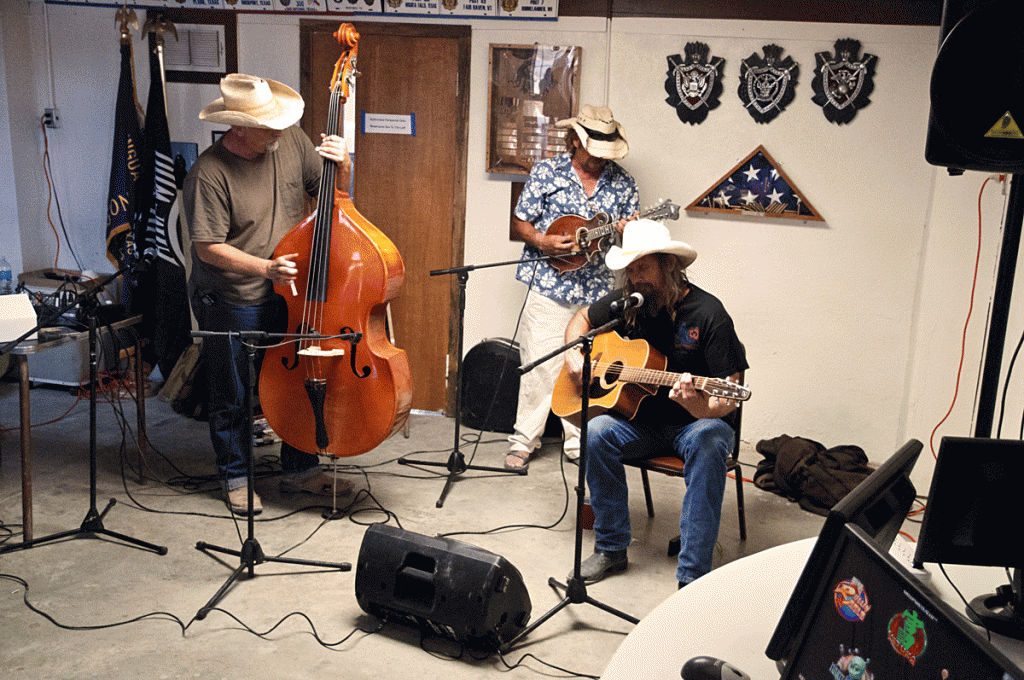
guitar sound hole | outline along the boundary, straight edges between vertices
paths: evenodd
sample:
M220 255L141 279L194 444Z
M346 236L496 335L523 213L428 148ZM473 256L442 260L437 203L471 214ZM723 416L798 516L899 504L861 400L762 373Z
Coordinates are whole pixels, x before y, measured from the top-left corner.
M604 374L605 382L609 384L617 382L621 376L623 364L620 362L609 365L611 366L608 369Z

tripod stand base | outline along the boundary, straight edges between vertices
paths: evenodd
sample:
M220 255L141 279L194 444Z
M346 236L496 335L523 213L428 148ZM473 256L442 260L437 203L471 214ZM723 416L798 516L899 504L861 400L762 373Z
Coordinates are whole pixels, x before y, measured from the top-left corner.
M508 653L516 643L570 604L577 604L586 603L597 607L635 625L640 621L632 616L594 599L587 594L586 586L583 579L569 578L568 584L564 584L553 578L548 578L548 586L565 591L565 597L560 602L513 638L499 648L500 653Z
M204 619L209 612L222 598L233 583L247 570L250 578L255 577L255 566L266 562L318 567L343 571L351 571L351 564L346 562L338 563L278 557L266 557L260 545L256 539L251 537L245 540L241 550L232 549L216 546L200 541L196 543L196 549L205 552L214 552L236 556L240 557L240 563L217 592L197 613L195 617L198 621Z
M98 512L95 507L91 507L80 527L77 529L60 532L28 541L0 548L0 554L22 549L27 549L36 545L78 535L86 535L95 537L106 536L152 551L160 555L167 555L168 549L164 546L160 546L108 530L104 527L102 521L106 514L116 503L116 499L111 499L102 512Z
M398 459L398 463L404 465L444 467L450 471L444 487L436 503L436 508L441 508L448 493L456 477L468 470L477 470L520 475L525 476L529 471L525 468L513 470L503 468L472 465L467 465L464 457L456 448L445 463L426 461L415 461L404 457Z

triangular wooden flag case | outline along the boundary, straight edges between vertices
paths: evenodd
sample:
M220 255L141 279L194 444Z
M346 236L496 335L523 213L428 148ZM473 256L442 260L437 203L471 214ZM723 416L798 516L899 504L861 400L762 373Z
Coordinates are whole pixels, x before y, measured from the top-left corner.
M686 207L686 211L764 216L790 219L820 221L824 220L785 173L764 147L760 145L694 201Z

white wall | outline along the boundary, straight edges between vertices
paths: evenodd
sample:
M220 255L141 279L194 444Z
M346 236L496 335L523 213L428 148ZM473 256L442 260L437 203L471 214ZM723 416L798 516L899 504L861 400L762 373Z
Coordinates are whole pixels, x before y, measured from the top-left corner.
M665 197L685 206L762 143L825 219L825 223L685 214L670 227L676 237L690 242L700 254L690 275L724 300L749 351L752 398L746 409L743 438L752 442L782 434L807 436L828 445L859 443L879 462L910 436L926 441L952 402L977 242L977 193L985 176L975 172L954 179L923 161L930 75L939 28L763 22L569 18L553 22L473 21L465 264L483 264L518 258L520 246L508 241L509 178L485 174L488 45L494 43L582 45L581 102L609 104L626 127L632 151L623 164L638 180L644 205ZM45 183L39 184L42 140L36 120L45 106L59 106L64 127L48 133L49 151L65 221L83 266L110 271L103 255L106 199L118 63L114 9L15 2L1 3L10 134L2 141L28 153L23 162L0 164L0 188L17 184L19 223L12 225L8 209L0 222L5 244L20 236L25 269L52 265L55 241L46 224ZM814 54L850 36L879 59L872 102L848 126L830 124L811 100ZM666 57L699 39L726 60L722 105L700 126L683 125L665 102ZM1000 240L1004 195L990 184L985 194L981 273L957 407L937 434L970 435L988 304ZM744 110L736 94L740 60L774 41L801 66L796 100L772 124L758 125ZM239 14L239 68L298 86L298 16ZM525 289L505 267L476 270L469 278L465 348L487 337L512 337ZM168 85L171 139L209 145L211 127L196 120L199 109L218 95L216 86ZM136 41L136 77L140 101L145 104L149 81L144 45ZM1008 340L1007 358L1024 323L1014 313ZM33 18L32 38L8 29L9 19L26 26ZM1007 417L1019 424L1022 402L1014 397ZM42 43L36 19L48 27L49 43ZM60 266L77 267L64 246Z

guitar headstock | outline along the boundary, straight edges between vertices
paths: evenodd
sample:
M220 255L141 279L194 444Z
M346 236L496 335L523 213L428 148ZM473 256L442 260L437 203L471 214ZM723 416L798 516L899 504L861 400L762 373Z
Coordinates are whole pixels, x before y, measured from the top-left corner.
M727 379L710 379L710 377L701 389L703 391L711 396L734 402L745 401L750 399L751 393L748 387L731 381Z
M677 220L680 213L680 207L670 200L666 199L656 206L644 210L638 217L656 220L664 220L666 219Z

